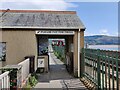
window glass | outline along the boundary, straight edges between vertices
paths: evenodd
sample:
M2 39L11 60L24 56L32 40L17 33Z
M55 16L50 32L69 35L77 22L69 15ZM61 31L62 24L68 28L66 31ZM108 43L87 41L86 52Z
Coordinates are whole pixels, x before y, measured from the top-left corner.
M5 61L6 59L6 43L4 42L0 42L0 60Z

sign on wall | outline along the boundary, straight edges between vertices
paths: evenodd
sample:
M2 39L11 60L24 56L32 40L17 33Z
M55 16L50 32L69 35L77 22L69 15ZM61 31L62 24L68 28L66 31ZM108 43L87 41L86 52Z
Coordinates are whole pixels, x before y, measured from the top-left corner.
M41 68L45 67L44 63L44 59L38 59L38 67Z
M37 29L36 34L49 35L74 35L74 31L59 31L53 30L55 31L51 30L53 31L49 30L38 30Z

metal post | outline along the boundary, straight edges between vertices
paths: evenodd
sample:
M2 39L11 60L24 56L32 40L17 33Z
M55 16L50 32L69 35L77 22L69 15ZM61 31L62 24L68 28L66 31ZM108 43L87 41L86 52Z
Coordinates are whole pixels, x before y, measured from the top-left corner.
M119 73L118 66L119 68L118 63L118 53L116 51L116 76L117 88L116 90L119 90L119 74L118 71Z
M81 71L80 76L82 78L84 75L84 69L85 67L84 62L85 62L84 58L85 60L84 55L84 48L82 48L81 52L80 56L81 54L81 64L80 62L81 66L80 64L81 68L80 67Z
M101 82L100 71L101 73L100 68L100 55L99 57L100 50L98 49L97 53L98 57L97 64L97 77L98 81L97 79L98 87L97 86L98 90L101 88Z
M78 77L80 77L80 30L79 28L78 35Z

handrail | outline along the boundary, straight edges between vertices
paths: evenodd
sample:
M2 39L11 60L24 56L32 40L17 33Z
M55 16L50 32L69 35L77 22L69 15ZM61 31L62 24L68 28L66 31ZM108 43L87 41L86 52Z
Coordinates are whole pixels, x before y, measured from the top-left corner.
M111 53L113 52L111 51L96 49L85 49L83 48L81 52L81 78L85 77L88 80L93 83L94 83L94 86L98 89L112 88L116 88L116 90L119 90L119 87L120 83L119 85L120 76L117 74L120 72L119 63L118 63L120 59L119 52L115 52Z
M10 87L9 75L9 71L8 71L4 72L4 73L0 75L0 81L1 85L0 86L0 90L5 88L9 89Z
M9 74L9 71L8 71L4 72L4 73L0 75L0 79L1 79Z
M21 71L22 83L22 87L24 84L26 79L29 75L29 59L30 58L26 59L18 64L19 65L23 66L22 67Z

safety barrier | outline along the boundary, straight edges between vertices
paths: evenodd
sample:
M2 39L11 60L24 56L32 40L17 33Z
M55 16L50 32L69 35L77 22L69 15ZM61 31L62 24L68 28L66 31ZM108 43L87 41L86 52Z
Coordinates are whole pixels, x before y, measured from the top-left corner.
M22 81L22 85L24 85L24 84L26 80L26 79L30 73L29 72L29 58L26 59L18 64L19 65L23 66L22 67L21 72Z
M0 90L5 89L10 89L10 85L9 76L9 71L8 71L4 72L4 73L0 75Z
M101 90L107 89L111 89L116 88L114 89L119 90L119 85L120 87L119 83L120 77L119 75L120 71L120 67L118 63L120 62L120 59L119 52L116 51L116 52L104 50L94 49L84 49L83 47L81 54L81 78L84 78L89 80L89 82L94 84L96 86L94 87Z

